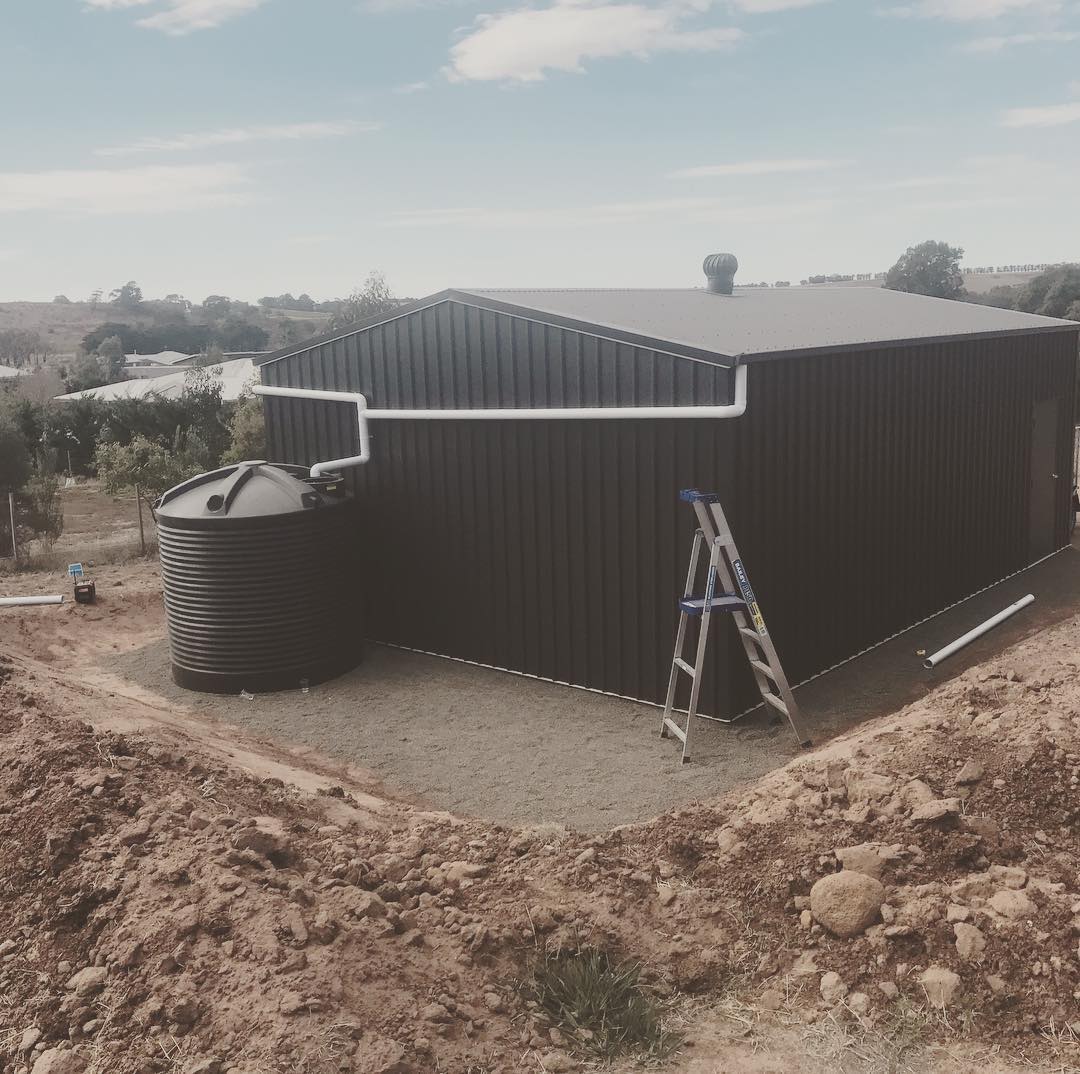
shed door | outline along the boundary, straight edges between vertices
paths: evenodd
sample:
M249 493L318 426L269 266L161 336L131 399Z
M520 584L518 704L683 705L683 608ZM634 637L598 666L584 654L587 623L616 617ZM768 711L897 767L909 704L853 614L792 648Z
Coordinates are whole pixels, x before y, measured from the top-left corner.
M1032 561L1047 555L1056 550L1056 523L1058 491L1062 487L1057 468L1058 399L1052 398L1034 403L1032 417L1030 492L1030 537L1029 552Z

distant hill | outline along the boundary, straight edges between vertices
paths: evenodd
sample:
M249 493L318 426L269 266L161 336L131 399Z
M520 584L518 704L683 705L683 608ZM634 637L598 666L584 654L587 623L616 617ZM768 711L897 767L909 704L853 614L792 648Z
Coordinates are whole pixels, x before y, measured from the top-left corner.
M1019 286L1027 283L1039 275L1039 272L1025 272L1023 273L967 273L963 274L964 286L970 293L981 294L1001 286ZM879 287L884 285L884 275L880 278L872 279L839 281L817 284L804 284L809 287L821 286L836 287Z
M110 322L123 322L136 327L149 328L163 323L161 303L146 303L146 310L123 309L104 301L96 305L75 301L68 303L38 302L0 302L0 332L11 330L37 332L50 356L73 355L85 336L101 325ZM243 310L242 319L266 329L270 334L273 347L274 332L281 320L309 322L312 327L312 335L325 332L330 313L256 308ZM199 306L186 313L186 324L208 324L208 318Z

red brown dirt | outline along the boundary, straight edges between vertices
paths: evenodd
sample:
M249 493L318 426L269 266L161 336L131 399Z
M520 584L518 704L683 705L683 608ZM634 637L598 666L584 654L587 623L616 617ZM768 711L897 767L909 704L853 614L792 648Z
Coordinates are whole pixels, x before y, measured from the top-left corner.
M538 949L588 941L645 963L650 988L680 998L690 1042L671 1063L675 1070L850 1069L837 1061L815 1067L803 1056L808 1035L838 1025L853 1039L899 1040L919 1013L919 1049L940 1042L996 1052L1045 1069L1075 1069L1080 1025L1080 690L1077 683L1079 619L1072 619L965 673L897 715L871 723L729 797L589 837L550 826L523 830L431 812L391 794L355 770L229 737L155 705L150 696L109 692L87 672L89 653L101 663L161 614L149 582L87 621L33 610L5 619L0 689L0 1073L25 1071L57 1049L88 1072L480 1072L575 1069L577 1064L514 989ZM808 910L809 891L854 846L864 851L846 863L879 873L887 900L870 928L850 940L829 935ZM957 975L947 1003L921 977L931 967ZM717 1032L735 1003L749 1026L741 1043ZM957 924L979 930L982 948L957 950ZM762 1065L762 1042L781 1040L779 1065ZM77 675L64 666L75 649L83 655ZM839 976L839 990L820 987L829 973Z

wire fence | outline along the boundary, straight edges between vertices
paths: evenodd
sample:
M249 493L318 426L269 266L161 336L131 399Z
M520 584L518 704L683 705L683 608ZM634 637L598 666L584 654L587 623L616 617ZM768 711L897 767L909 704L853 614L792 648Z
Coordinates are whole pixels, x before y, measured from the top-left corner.
M64 526L44 516L40 503L27 493L0 493L0 574L38 570L63 569L72 561L103 565L124 562L157 552L157 536L153 513L145 499L137 495L130 500L130 519L117 519L115 512L94 531L87 532L77 526L71 534L64 532Z

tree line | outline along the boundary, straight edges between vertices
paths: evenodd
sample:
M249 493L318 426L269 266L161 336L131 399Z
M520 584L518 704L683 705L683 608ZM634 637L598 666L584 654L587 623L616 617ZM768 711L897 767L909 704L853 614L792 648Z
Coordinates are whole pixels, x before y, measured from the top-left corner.
M21 544L32 538L56 539L62 531L58 475L100 476L109 492L137 487L148 502L186 478L231 462L264 456L265 448L261 405L253 394L234 402L222 400L221 380L206 369L192 368L185 375L185 390L179 398L158 398L103 400L89 398L67 402L32 400L11 387L0 396L0 496L14 491L18 508L16 536ZM0 519L0 555L10 547L10 524L6 511Z
M1080 321L1080 264L1067 264L1051 267L1023 284L995 287L984 293L970 292L965 288L961 263L964 250L944 242L931 240L908 248L888 272L884 284L886 288L940 298L965 301L1046 316Z

